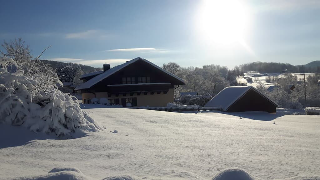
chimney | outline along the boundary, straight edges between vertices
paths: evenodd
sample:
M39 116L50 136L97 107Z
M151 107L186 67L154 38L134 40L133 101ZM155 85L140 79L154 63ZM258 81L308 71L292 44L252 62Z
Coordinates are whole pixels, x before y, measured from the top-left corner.
M110 69L110 64L103 64L103 70L104 72Z

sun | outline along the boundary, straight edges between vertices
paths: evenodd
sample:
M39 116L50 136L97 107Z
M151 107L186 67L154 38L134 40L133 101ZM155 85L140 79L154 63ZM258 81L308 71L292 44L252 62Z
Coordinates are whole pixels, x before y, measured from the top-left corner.
M223 44L230 44L235 42L239 42L243 41L244 35L245 35L248 23L248 16L244 4L241 4L242 1L238 0L203 0L196 20L196 26L199 32L203 37L207 41Z

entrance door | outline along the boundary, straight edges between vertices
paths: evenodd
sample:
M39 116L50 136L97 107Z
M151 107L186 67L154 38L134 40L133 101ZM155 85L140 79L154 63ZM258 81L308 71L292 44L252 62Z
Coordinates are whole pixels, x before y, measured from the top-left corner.
M137 97L133 97L132 100L132 105L133 107L137 106Z
M126 107L126 98L121 98L121 105L124 107Z

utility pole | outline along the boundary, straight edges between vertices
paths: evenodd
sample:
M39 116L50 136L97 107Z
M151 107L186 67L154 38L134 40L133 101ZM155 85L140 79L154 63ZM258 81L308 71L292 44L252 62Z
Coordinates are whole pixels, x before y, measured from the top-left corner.
M300 75L304 75L304 89L305 103L305 107L307 103L306 100L307 102L306 97L306 82L305 73L304 73Z

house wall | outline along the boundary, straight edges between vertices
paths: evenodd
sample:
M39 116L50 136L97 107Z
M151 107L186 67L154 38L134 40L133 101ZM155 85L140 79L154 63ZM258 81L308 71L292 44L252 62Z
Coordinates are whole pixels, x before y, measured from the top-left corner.
M167 103L175 101L174 100L174 89L172 88L170 88L168 92L165 94L162 92L159 94L156 93L152 94L149 92L145 96L143 92L139 95L136 94L138 93L134 93L131 97L129 92L125 96L122 94L117 95L119 96L115 96L114 94L109 97L107 92L96 92L95 94L91 93L82 93L82 103L84 103L85 104L89 102L87 101L93 98L106 98L111 100L112 99L119 99L120 105L121 103L121 99L124 98L132 98L136 97L137 99L137 106L141 107L142 106L158 107L162 107L167 105Z
M184 83L153 66L143 61L137 61L132 64L131 64L116 72L107 78L104 79L99 82L91 87L90 89L95 91L106 92L110 92L107 85L123 84L122 82L122 78L125 77L130 77L135 79L135 82L131 84L137 84L138 82L138 77L150 77L150 83L169 83L173 85L184 85Z
M276 105L275 105L267 99L258 93L253 90L249 90L248 92L233 104L231 105L227 111L232 112L254 111L265 111L271 113L275 113L276 111Z

